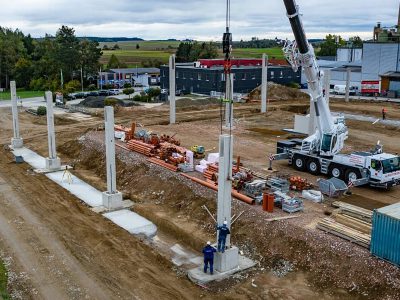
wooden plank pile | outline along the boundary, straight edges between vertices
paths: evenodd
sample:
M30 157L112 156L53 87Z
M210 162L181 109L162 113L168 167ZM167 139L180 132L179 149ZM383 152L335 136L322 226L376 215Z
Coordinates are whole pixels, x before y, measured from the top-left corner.
M147 156L153 156L156 147L153 145L149 144L136 140L131 140L127 142L127 147L129 150L137 152L143 154Z
M343 202L337 201L331 205L338 208L332 214L332 218L324 218L317 224L317 228L348 240L364 247L369 248L371 239L372 221L372 216L373 212L369 210Z

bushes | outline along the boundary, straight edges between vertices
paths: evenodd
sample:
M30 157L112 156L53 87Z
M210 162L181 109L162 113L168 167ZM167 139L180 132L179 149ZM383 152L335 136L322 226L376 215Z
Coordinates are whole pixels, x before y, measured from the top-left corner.
M113 89L114 87L114 85L112 84L104 84L103 83L102 88L106 90Z
M68 82L65 86L65 90L67 94L72 93L76 91L81 88L81 85L79 81L77 80L72 80Z
M106 98L104 101L104 105L107 106L112 106L114 107L118 104L118 100L114 98Z
M93 91L97 89L96 85L94 84L90 84L88 87L89 91Z
M147 95L146 94L142 95L136 95L133 97L133 101L142 102L148 102L152 99Z
M42 116L47 114L47 110L45 106L39 106L37 109L36 113L38 114L36 115Z
M124 83L123 87L124 89L131 88L132 88L132 84L130 83Z
M129 97L130 100L130 95L134 93L136 91L132 88L126 88L124 89L123 90L123 94L128 95Z

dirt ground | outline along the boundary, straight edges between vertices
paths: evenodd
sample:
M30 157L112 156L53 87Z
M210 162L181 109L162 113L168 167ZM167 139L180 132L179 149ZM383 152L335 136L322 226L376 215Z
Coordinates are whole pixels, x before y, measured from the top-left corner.
M15 299L195 299L202 298L243 299L398 299L400 295L400 273L397 268L371 257L367 250L316 230L315 221L331 210L328 204L306 203L306 212L298 219L269 223L264 220L269 217L257 206L251 207L233 200L234 213L246 211L234 229L233 241L247 255L257 261L257 267L248 273L203 289L191 284L184 274L147 242L131 235L93 212L70 194L41 175L35 175L26 164L15 165L8 150L0 150L0 252L11 273L10 291ZM136 203L133 209L154 222L162 233L169 235L184 245L198 252L205 240L214 238L213 225L200 206L205 204L214 211L216 194L183 178L155 166L150 166L142 156L117 149L118 186L121 191ZM234 150L245 166L257 171L266 173L268 153L274 153L276 141L290 137L281 129L293 127L294 113L303 113L308 109L307 99L271 101L268 114L259 114L259 103L242 104L235 107ZM177 125L168 125L168 106L147 109L138 107L120 109L116 115L116 123L127 125L134 121L155 132L176 135L184 146L203 144L207 150L215 148L218 143L221 111L218 105L209 104L178 107ZM102 131L96 131L103 123L101 116L82 119L71 114L56 118L57 144L62 161L76 165L75 173L101 190L105 189L102 144ZM357 121L348 121L350 134L346 151L372 148L379 138L386 152L400 152L399 129ZM47 152L47 136L45 120L21 112L21 133L27 146L43 155ZM382 191L369 188L354 188L353 195L341 200L371 209L398 202L400 189ZM331 104L332 110L378 116L383 105L372 103L345 103L333 100ZM8 144L12 134L11 109L1 109L0 114L0 140L3 145ZM315 183L317 177L295 171L284 162L275 162L274 166L282 174L298 174ZM388 118L400 118L399 105L390 104Z

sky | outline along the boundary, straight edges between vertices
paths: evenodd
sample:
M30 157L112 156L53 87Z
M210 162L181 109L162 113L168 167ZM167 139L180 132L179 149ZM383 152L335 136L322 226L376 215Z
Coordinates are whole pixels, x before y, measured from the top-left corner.
M179 39L190 39L219 41L225 29L225 10L226 0L169 0L165 1L155 0L39 0L0 0L0 27L17 28L26 34L30 34L34 37L42 37L47 33L54 35L61 25L67 25L75 28L77 36L122 37L139 37L147 40L172 38ZM300 9L305 30L308 38L323 38L327 33L338 34L345 38L357 35L365 39L372 39L372 31L375 24L379 21L385 26L392 26L396 24L399 8L399 0L297 0ZM293 38L282 0L231 0L231 30L234 40L248 40L252 37L265 38Z

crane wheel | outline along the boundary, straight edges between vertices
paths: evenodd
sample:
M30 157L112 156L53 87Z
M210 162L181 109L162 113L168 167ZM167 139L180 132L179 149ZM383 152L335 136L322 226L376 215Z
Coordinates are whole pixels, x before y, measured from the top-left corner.
M320 173L320 164L318 160L312 158L307 161L307 169L310 174L317 175Z
M299 155L295 155L293 158L293 164L296 170L300 171L304 171L306 163L305 164L305 159L304 157Z

